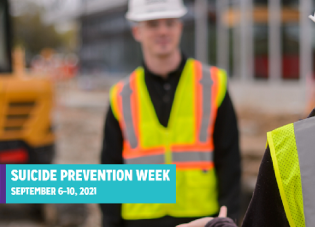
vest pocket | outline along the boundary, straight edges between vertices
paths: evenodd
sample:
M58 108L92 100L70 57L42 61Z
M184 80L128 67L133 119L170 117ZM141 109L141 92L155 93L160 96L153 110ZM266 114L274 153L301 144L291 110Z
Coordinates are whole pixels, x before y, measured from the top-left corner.
M215 183L214 171L212 170L206 170L206 171L198 169L199 170L191 170L187 171L186 175L187 185L192 188L199 187L210 187L214 185Z
M219 208L218 202L217 183L214 169L206 171L200 170L192 170L187 172L187 186L186 203L192 207L187 207L190 211L192 215L200 216L204 216L216 214L218 212Z

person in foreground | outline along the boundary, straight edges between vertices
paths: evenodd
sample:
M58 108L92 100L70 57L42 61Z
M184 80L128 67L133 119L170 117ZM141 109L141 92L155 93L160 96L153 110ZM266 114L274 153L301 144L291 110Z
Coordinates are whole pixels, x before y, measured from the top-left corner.
M267 133L267 148L261 164L255 190L243 222L242 227L291 227L295 226L302 227L311 227L315 226L315 180L314 182L315 171L315 108L311 113L308 118L279 128L271 132ZM225 218L222 214L219 218L209 219L200 219L187 224L180 225L177 227L237 227L230 219Z

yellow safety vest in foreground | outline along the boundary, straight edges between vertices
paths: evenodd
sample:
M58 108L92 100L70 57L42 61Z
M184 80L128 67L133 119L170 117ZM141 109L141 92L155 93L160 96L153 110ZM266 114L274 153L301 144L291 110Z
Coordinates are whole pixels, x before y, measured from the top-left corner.
M286 216L291 227L311 227L315 226L315 118L313 117L291 124L285 126L268 133L267 136L274 168L276 178Z
M176 92L167 128L161 125L157 117L145 83L144 69L140 67L133 72L130 77L114 86L111 90L110 95L111 108L122 129L124 139L123 150L124 162L128 164L177 164L177 191L176 204L122 204L122 217L128 220L160 218L166 215L177 217L196 217L216 214L219 210L217 186L217 180L213 160L213 133L217 110L224 98L226 93L227 80L226 73L218 68L206 66L195 60L188 59L180 79Z

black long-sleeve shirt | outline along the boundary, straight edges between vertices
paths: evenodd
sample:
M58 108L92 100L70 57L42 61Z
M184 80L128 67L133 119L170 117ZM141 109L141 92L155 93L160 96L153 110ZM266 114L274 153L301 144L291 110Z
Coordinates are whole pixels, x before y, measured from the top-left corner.
M238 219L239 209L240 183L241 170L240 166L239 141L237 122L235 113L228 91L221 105L218 109L213 136L214 138L214 161L218 182L219 204L228 206L229 211L228 216L234 219ZM145 74L145 82L147 87L158 118L163 127L167 127L168 122L177 86L187 59L183 56L178 69L168 75L166 79L163 78L150 72L144 64ZM130 220L123 220L121 216L121 204L101 204L103 216L103 227L153 227L158 226L168 227L173 227L179 224L191 221L197 218L176 218L167 216L159 219L128 221ZM111 107L109 107L105 121L103 147L101 157L102 164L123 164L122 149L123 151L123 135L121 129L117 120L114 116Z

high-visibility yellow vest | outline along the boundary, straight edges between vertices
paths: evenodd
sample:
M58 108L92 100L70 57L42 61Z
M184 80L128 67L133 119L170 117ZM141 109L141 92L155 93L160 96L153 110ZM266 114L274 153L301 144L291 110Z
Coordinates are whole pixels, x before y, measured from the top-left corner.
M267 136L267 142L270 148L271 155L275 174L281 198L283 204L287 219L291 227L310 227L315 226L315 144L315 118L309 118L304 120L291 124L285 126L268 133Z
M113 87L110 92L111 107L115 116L119 123L123 133L123 156L125 164L176 164L177 170L177 191L176 204L122 204L122 218L129 220L158 218L168 215L175 217L196 217L217 214L219 209L216 175L213 160L213 131L218 108L225 97L227 84L227 77L224 71L214 67L205 66L193 59L188 59L183 71L176 92L167 128L161 125L156 114L145 83L145 76L143 67L137 69L124 81L120 82Z

